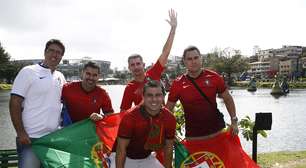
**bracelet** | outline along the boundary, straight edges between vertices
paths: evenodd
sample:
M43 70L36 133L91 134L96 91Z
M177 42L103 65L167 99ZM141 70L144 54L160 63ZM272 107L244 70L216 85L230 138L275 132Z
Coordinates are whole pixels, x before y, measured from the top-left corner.
M235 116L231 118L231 121L238 122L238 120L237 116Z

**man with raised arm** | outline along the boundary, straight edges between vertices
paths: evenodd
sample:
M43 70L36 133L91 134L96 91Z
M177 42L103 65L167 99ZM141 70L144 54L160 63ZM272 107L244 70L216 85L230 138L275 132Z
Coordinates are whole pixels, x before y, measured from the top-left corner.
M143 98L142 95L142 90L145 83L149 80L160 80L163 71L172 47L173 42L177 25L177 15L176 13L172 8L169 12L169 19L171 19L166 21L170 24L171 28L168 38L164 46L161 54L156 63L147 71L144 70L145 64L143 61L142 57L140 55L136 54L129 56L128 61L128 67L132 74L133 78L133 80L128 83L125 89L120 107L121 111L124 111L132 107L133 103L137 105L141 103Z

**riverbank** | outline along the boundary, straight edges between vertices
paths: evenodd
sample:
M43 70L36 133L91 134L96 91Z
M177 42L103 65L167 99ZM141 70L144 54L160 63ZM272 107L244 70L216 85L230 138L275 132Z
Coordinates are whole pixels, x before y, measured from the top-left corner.
M280 152L275 152L258 154L258 158L257 160L259 165L263 168L305 168L306 166L306 151L295 151L293 152L284 151Z
M288 85L289 83L289 88L292 89L306 89L306 83L305 81L301 82L300 81L296 82L289 82ZM257 88L272 88L272 87L274 83L275 82L270 81L270 82L257 81L256 84ZM235 81L233 87L247 88L248 87L249 81Z
M11 84L1 84L0 82L0 90L11 90L12 86Z

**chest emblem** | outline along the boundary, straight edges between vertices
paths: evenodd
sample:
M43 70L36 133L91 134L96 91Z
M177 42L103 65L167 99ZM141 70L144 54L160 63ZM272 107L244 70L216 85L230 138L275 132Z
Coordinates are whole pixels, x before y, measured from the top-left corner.
M210 86L211 85L211 81L207 79L204 81L204 85L206 86Z

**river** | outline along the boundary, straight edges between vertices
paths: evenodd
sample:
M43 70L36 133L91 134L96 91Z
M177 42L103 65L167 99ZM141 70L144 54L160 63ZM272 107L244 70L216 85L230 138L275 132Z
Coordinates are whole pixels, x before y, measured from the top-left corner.
M277 99L269 95L270 89L259 89L254 93L247 92L246 90L240 89L233 89L231 93L236 104L237 114L240 119L248 115L253 121L255 118L255 113L262 112L271 112L273 116L272 130L267 131L269 137L265 138L258 136L258 153L278 151L284 151L286 150L291 151L306 150L306 102L305 104L306 96L306 90L292 90L287 96L283 96ZM9 116L8 107L9 91L0 91L0 149L15 148L15 137L16 135ZM119 111L120 103L124 88L124 85L111 85L107 86L102 86L109 92L113 105L115 111ZM240 135L243 147L248 153L251 153L252 147L251 141L247 141ZM229 122L230 120L225 108L225 106L221 100L218 100L219 109L224 113L226 122Z

